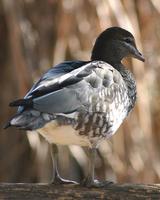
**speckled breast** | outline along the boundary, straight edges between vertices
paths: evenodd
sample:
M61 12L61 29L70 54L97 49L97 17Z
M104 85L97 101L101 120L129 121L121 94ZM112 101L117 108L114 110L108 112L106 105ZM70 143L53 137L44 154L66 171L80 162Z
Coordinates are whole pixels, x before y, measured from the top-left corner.
M90 96L89 99L89 111L87 112L83 111L78 113L77 118L74 122L73 125L74 129L78 131L80 135L86 135L91 138L92 137L102 136L105 137L109 137L114 134L128 113L128 108L130 104L130 102L125 85L123 86L125 87L119 87L118 84L114 84L110 86L112 87L106 89L104 88L99 91L94 93L94 95Z

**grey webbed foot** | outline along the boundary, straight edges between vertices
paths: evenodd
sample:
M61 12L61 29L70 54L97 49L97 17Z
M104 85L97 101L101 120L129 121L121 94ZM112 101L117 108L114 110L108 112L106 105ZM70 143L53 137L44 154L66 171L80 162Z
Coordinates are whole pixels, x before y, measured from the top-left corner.
M98 188L102 187L106 187L114 183L111 181L101 181L101 182L95 179L96 180L92 180L86 179L80 184L83 186L90 187L94 187Z
M51 184L59 185L64 184L78 184L78 182L70 180L64 179L58 174L59 175L54 176L56 177L52 179Z
M96 188L102 187L106 187L114 182L108 181L103 181L101 182L95 179L94 176L95 178L94 173L94 168L95 160L96 148L92 147L94 148L88 149L90 150L89 153L90 153L89 156L89 169L88 176L83 180L81 184L82 186L91 187L98 187Z
M79 184L75 181L64 179L60 176L58 169L58 149L56 145L55 144L51 144L50 146L51 150L51 156L53 164L53 177L51 182L49 183L57 185L62 184Z

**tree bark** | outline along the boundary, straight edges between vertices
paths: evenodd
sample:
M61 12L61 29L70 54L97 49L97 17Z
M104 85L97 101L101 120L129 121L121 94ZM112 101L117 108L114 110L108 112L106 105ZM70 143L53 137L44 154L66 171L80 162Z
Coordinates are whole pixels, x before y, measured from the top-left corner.
M7 199L12 199L12 200L16 199L31 200L29 199L36 200L42 200L40 199L46 200L53 199L60 200L65 199L69 200L76 199L83 199L92 200L96 199L115 200L146 200L144 199L151 200L159 200L160 198L160 185L158 184L147 185L139 184L113 184L108 186L104 188L89 188L83 187L76 185L62 185L40 184L29 184L18 183L14 184L10 183L1 183L0 186L0 199L6 200Z

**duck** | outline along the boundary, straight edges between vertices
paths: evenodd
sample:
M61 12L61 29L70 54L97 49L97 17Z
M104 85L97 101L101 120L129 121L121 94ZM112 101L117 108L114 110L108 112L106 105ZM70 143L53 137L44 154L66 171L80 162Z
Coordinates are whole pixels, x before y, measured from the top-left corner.
M122 59L128 57L132 57L144 62L144 57L137 48L134 36L128 31L120 27L110 27L105 30L97 37L91 53L91 59L88 61L82 61L78 60L72 61L65 61L50 68L33 86L29 91L24 98L12 101L9 106L14 107L18 107L16 114L6 123L5 128L12 126L29 131L35 131L47 140L51 147L51 152L52 160L55 165L52 184L63 183L76 183L75 181L63 179L59 174L57 161L58 157L58 150L57 145L78 145L82 147L88 147L89 153L89 161L88 174L80 184L89 187L100 187L108 184L107 180L103 182L95 179L95 174L94 169L96 152L101 142L108 139L114 135L124 120L135 106L136 98L136 82L133 75L122 63Z

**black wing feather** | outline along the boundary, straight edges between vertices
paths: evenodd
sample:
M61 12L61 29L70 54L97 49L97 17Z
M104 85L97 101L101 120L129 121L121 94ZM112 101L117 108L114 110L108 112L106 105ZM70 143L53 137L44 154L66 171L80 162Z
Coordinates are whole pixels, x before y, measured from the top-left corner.
M87 76L88 74L87 70L85 73L75 77L74 76L70 77L62 82L62 83L55 82L55 83L46 87L47 86L43 86L43 83L47 82L45 81L53 80L74 70L90 62L82 61L67 61L62 63L61 63L52 68L46 73L42 76L42 77L32 88L28 93L26 96L26 99L29 95L30 96L33 98L39 97L45 95L54 91L56 91L68 86L76 83L82 80L82 77ZM42 87L38 88L37 88L41 83Z

